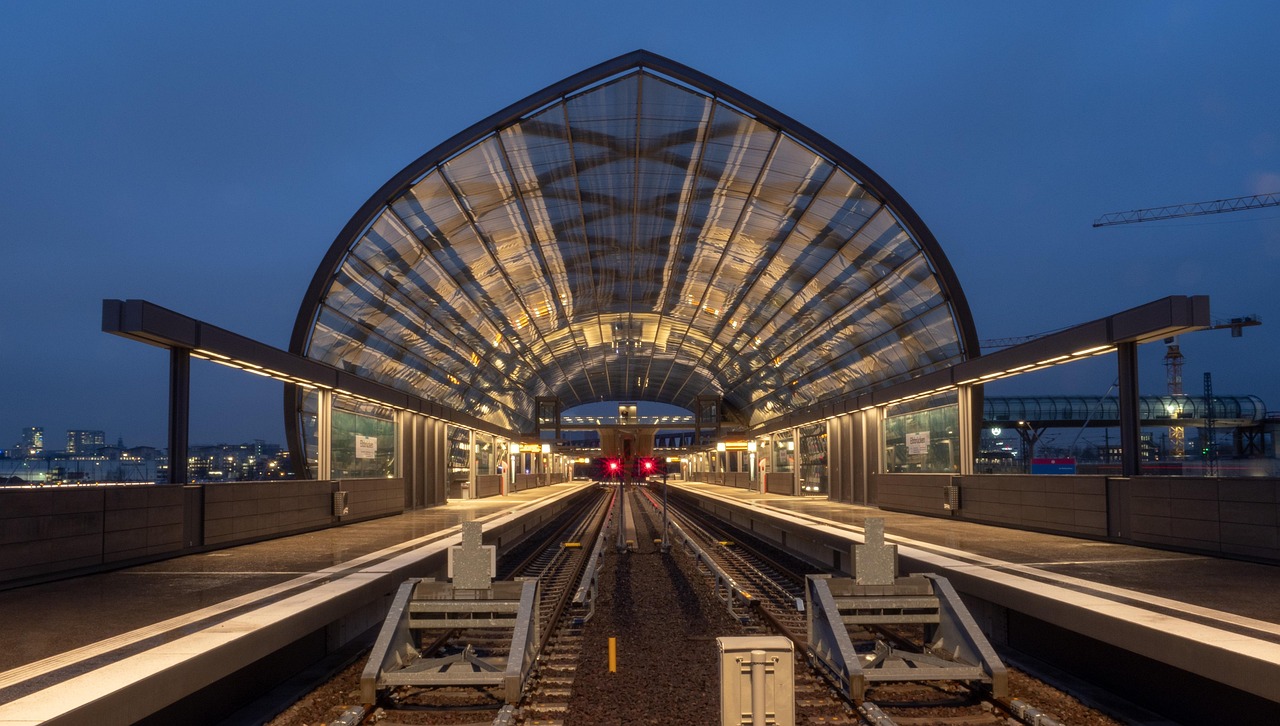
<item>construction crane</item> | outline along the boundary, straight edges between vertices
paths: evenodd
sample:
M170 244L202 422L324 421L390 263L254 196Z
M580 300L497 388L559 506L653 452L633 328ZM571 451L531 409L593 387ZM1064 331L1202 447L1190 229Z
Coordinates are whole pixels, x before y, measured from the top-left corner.
M1183 369L1185 358L1175 337L1164 339L1166 350L1164 361L1167 373L1167 392L1170 396L1177 397L1185 395L1183 387ZM1243 328L1260 325L1261 321L1256 314L1213 321L1207 330L1230 329L1232 337L1241 337ZM1183 459L1185 455L1185 429L1181 426L1170 426L1169 435L1173 448L1174 459ZM1211 399L1206 405L1212 407Z
M1141 209L1105 214L1093 222L1093 228L1222 213L1269 207L1280 206L1280 192L1209 201ZM1167 389L1170 396L1179 397L1184 395L1182 375L1185 359L1175 338L1169 338L1164 341L1167 347L1164 362L1167 373ZM1215 320L1207 329L1230 329L1232 337L1241 337L1244 327L1259 325L1261 321L1255 314L1223 320ZM1175 459L1182 459L1185 455L1185 431L1183 426L1171 426L1169 433L1173 446ZM1206 372L1206 389L1210 391L1209 374ZM1210 397L1208 404L1211 413L1212 401Z
M1280 192L1209 201L1183 204L1170 206L1132 210L1105 214L1094 221L1092 227L1101 227L1221 213L1269 207L1280 206Z

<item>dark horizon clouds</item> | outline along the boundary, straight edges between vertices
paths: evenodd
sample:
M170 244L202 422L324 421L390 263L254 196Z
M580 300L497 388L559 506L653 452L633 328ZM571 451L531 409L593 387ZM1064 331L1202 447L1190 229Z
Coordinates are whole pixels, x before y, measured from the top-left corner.
M1111 211L1280 191L1280 94L1269 80L1280 10L1270 2L896 3L653 3L276 3L56 2L0 4L0 336L0 448L16 442L21 426L41 425L54 446L68 428L98 428L129 443L164 443L167 361L162 351L99 332L102 298L142 298L284 348L302 297L321 257L347 220L387 179L428 149L500 108L595 63L643 47L729 83L806 124L865 162L904 196L934 233L961 281L983 339L1039 333L1090 320L1171 294L1210 294L1216 318L1256 313L1265 323L1234 340L1224 330L1183 336L1188 393L1198 392L1203 371L1212 371L1219 394L1256 394L1280 411L1280 386L1271 370L1280 355L1280 307L1273 289L1280 264L1280 211L1273 209L1104 229L1091 229L1092 219ZM194 369L193 441L282 440L280 386L273 382L199 363ZM990 386L992 396L1034 392L1103 395L1114 378L1113 365L1103 361ZM1163 345L1147 345L1141 351L1142 392L1164 392Z

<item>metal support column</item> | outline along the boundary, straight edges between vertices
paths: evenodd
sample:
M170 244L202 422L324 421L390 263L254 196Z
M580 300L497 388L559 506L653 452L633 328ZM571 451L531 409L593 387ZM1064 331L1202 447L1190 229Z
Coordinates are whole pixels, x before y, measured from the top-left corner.
M333 392L326 389L319 389L317 402L316 449L317 461L315 475L317 480L329 480L332 476L332 414Z
M975 444L981 438L981 389L967 385L963 385L958 387L958 412L957 419L959 426L959 475L972 475L974 471L975 455L977 448ZM975 397L978 400L978 411L976 416L974 410Z
M449 445L447 438L448 428L444 421L437 419L429 419L426 437L426 448L430 452L427 478L428 504L432 506L445 504L447 500L447 493Z
M860 429L855 447L859 454L858 465L862 483L860 504L874 505L878 503L878 492L874 478L877 473L883 471L883 447L881 430L884 410L881 406L861 412Z
M1120 441L1122 449L1121 462L1121 476L1139 476L1141 455L1137 357L1137 343L1133 342L1117 343L1118 383L1118 400L1120 431Z
M466 490L462 498L467 499L473 498L474 494L477 471L476 444L476 431L473 429L467 429L468 435L468 479L465 486Z
M169 484L188 484L188 463L190 400L190 348L171 347L170 352L168 449L169 462L168 479Z
M396 419L397 445L395 450L397 459L396 470L404 481L404 506L406 510L416 509L423 504L417 493L416 483L419 479L421 468L420 450L417 444L417 414L409 411L396 411Z

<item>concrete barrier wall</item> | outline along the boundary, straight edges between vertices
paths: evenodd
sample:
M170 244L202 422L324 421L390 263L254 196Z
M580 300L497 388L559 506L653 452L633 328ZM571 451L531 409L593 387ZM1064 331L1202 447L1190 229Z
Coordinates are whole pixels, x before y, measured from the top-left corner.
M0 583L39 578L180 554L190 547L217 547L306 531L404 512L404 480L396 477L334 481L288 481L213 483L189 487L154 485L27 489L0 488ZM348 514L339 518L333 515L333 492L348 491ZM189 488L197 495L192 502L184 501ZM195 539L188 544L183 535L194 532Z
M1108 535L1107 477L1094 476L971 475L962 477L950 474L874 474L879 505L888 509L1022 528L1103 537ZM956 510L945 509L945 487L955 484L959 487L960 508Z
M54 570L68 570L100 564L102 560L102 544L104 509L104 491L99 489L60 491L32 489L15 490L0 490L0 580L20 579Z
M1079 535L1280 563L1280 483L1271 478L1214 479L1168 477L1043 476L1013 475L875 474L879 506L894 510L1071 535ZM960 508L954 511L943 509L943 487L955 482L960 488Z
M181 487L131 486L63 489L0 489L0 583L158 556L181 549L183 528L183 491Z
M204 485L204 544L217 546L327 527L334 523L333 502L334 483L330 481L304 481L215 483Z
M944 509L944 487L952 484L953 474L872 474L871 479L878 498L871 503L887 508L922 514L951 516L951 511Z
M792 495L796 493L794 483L795 481L794 474L790 472L769 472L763 475L765 478L765 491L768 493Z
M542 475L532 474L515 474L511 489L512 492L521 491L541 486L544 482Z
M337 490L348 492L348 514L340 517L340 523L346 523L402 513L405 508L404 480L400 478L345 479L337 481Z
M501 494L502 475L478 475L476 478L476 497L479 498L497 496Z
M1138 542L1274 561L1280 561L1280 499L1277 495L1277 482L1273 479L1188 479L1149 477L1112 479L1113 485L1119 485L1120 505L1128 510L1128 526L1120 536Z
M171 486L115 487L104 491L103 563L112 563L140 558L149 558L177 551L183 548L184 492L182 487Z
M1025 528L1099 536L1107 536L1107 479L1100 476L973 475L959 478L961 505L955 517L967 520Z

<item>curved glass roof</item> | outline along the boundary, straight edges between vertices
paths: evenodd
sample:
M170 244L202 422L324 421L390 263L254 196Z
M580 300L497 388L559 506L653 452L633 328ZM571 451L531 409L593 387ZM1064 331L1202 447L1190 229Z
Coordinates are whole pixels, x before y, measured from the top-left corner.
M924 374L977 353L968 307L940 248L904 201L860 162L797 123L693 70L641 51L583 72L495 115L430 152L389 182L352 219L320 266L294 327L293 351L516 430L532 429L535 397L557 396L566 408L595 401L645 400L693 408L696 395L717 395L750 426L800 407Z

